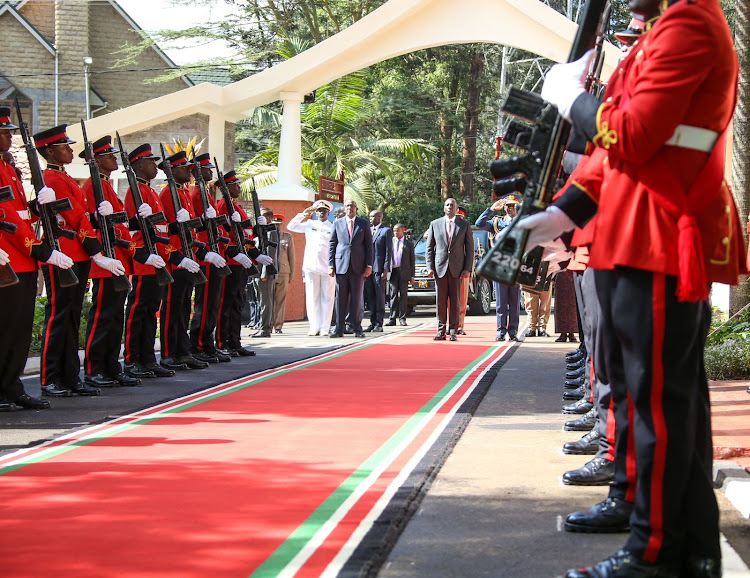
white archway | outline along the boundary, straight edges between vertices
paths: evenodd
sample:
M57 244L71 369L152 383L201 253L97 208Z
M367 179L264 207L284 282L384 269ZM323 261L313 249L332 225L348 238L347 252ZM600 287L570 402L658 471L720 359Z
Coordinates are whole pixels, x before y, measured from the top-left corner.
M471 9L455 0L391 0L348 28L293 58L255 75L224 87L203 84L126 108L88 121L90 134L130 133L198 112L209 115L209 138L212 154L223 158L224 123L237 121L249 115L255 107L279 100L284 103L278 182L264 190L264 198L312 200L311 191L301 186L300 130L299 107L304 95L331 81L376 63L410 52L441 45L484 42L507 45L534 53L558 62L567 58L577 26L564 16L538 0L471 0ZM615 68L620 51L608 43L605 52L605 78ZM70 134L75 135L76 127L71 126Z

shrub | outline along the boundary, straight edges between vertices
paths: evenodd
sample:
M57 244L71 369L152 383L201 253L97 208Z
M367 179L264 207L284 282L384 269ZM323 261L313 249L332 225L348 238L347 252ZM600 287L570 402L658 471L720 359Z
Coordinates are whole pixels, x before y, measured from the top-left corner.
M737 379L744 379L750 377L750 340L729 338L712 345L707 346L705 350L705 365L708 379L718 380Z
M47 303L47 296L37 297L36 301L32 333L32 338L30 348L30 352L40 353L41 349L41 342L45 313L45 307ZM79 349L85 348L85 334L89 311L91 307L91 296L87 293L84 297L79 329Z

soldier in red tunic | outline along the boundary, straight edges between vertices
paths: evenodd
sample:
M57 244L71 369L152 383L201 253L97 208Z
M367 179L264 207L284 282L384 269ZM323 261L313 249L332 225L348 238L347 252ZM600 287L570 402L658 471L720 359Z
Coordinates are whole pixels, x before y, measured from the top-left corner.
M48 264L42 265L48 302L45 307L45 317L42 335L41 370L42 394L55 397L75 395L90 396L99 395L100 390L83 383L80 378L79 341L78 335L82 311L82 306L92 261L102 268L119 275L124 274L123 265L117 260L102 256L102 247L92 227L87 210L88 204L86 197L74 179L66 173L64 166L73 160L72 140L66 134L67 125L60 125L34 135L35 146L47 163L43 176L51 197L60 199L67 196L73 208L57 217L64 222L63 227L76 232L75 239L60 238L60 249L74 260L73 271L79 280L78 284L62 288L54 267ZM47 196L45 191L37 201L44 203Z
M0 204L0 220L17 227L14 233L0 231L0 265L10 264L19 280L16 284L0 288L0 302L7 304L2 317L7 330L0 332L0 412L13 411L20 408L35 409L45 409L50 407L49 402L27 395L20 379L26 362L31 341L39 262L45 262L51 265L67 269L73 266L73 261L62 253L52 250L49 245L38 240L31 226L32 220L21 180L14 167L3 154L0 158L0 187L10 186L14 196L13 200ZM19 128L10 122L10 108L0 106L0 153L7 153L12 143L12 132Z
M702 354L712 313L707 297L711 281L734 284L745 271L745 248L735 204L724 180L724 136L734 110L738 67L731 34L718 0L630 0L630 10L641 15L662 11L613 73L602 104L586 93L583 84L588 59L552 67L541 95L597 147L586 167L602 162L604 175L600 188L571 187L551 207L518 223L530 231L530 244L541 244L584 224L596 213L596 229L591 239L589 267L593 269L601 311L596 371L611 385L616 417L615 484L627 473L627 444L634 442L636 488L630 521L631 533L623 549L594 567L568 571L568 577L603 576L721 576L717 503L712 489L712 452L709 398ZM625 416L630 398L634 415L631 432Z

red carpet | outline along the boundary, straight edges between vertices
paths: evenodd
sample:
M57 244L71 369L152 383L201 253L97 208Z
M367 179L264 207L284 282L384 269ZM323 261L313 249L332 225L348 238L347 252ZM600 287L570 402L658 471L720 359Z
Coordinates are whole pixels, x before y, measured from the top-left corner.
M0 556L3 576L317 576L336 573L400 483L398 477L408 474L485 371L506 352L508 344L494 344L494 317L473 321L466 329L473 334L455 343L432 342L433 327L359 344L302 362L245 378L0 459L0 500L2 504Z

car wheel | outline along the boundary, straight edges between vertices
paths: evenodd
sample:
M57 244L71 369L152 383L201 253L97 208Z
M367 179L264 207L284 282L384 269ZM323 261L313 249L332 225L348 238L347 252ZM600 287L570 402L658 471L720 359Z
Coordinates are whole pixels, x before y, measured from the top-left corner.
M492 303L492 284L485 278L479 278L477 281L477 287L475 295L476 299L469 301L469 312L473 315L486 315L492 312L491 301Z

